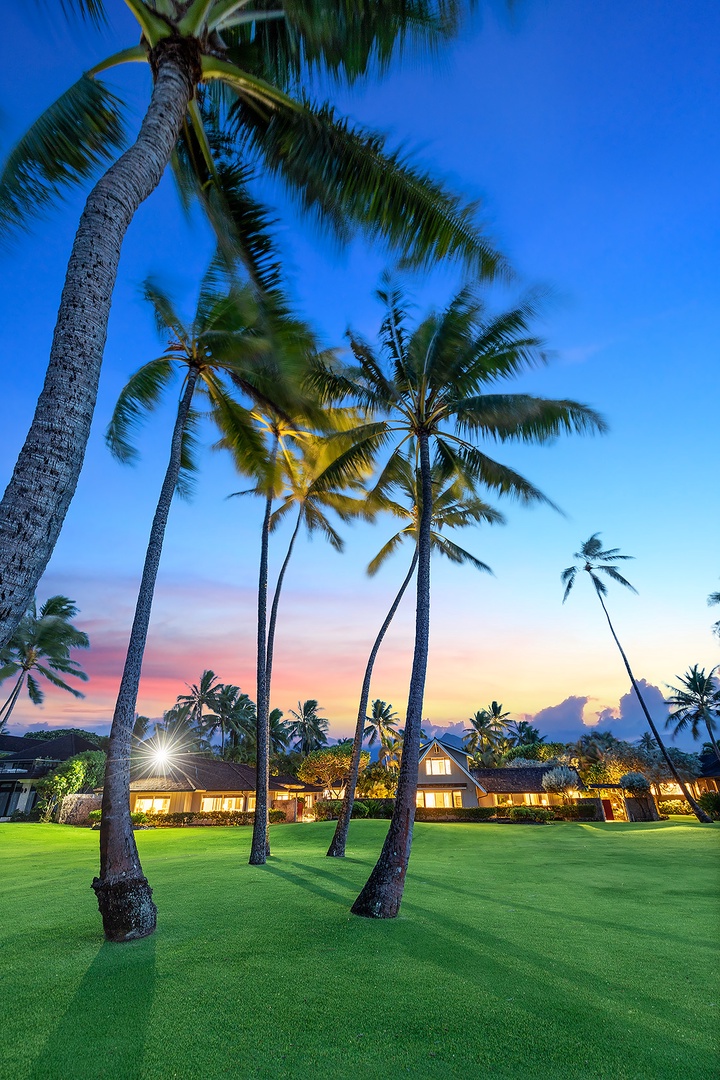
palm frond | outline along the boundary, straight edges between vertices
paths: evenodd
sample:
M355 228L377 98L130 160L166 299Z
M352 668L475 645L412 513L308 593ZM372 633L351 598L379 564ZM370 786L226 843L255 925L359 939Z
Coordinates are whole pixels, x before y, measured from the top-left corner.
M197 460L199 447L198 429L202 418L198 410L190 408L187 415L182 435L181 448L180 470L176 487L176 493L182 500L189 501L193 495L198 464Z
M41 705L44 699L44 693L36 679L32 675L28 673L27 678L27 684L28 694L32 703L35 705Z
M121 462L130 463L136 460L138 452L131 440L133 434L141 424L144 413L150 412L156 408L163 392L174 376L174 365L171 357L161 357L147 363L133 374L121 393L115 406L111 420L106 432L106 442L113 456Z
M480 571L488 573L494 576L491 567L483 562L461 547L435 531L432 532L432 540L433 548L443 554L454 563L459 564L469 563Z
M543 443L553 440L563 433L570 434L604 433L607 429L607 424L595 410L571 400L550 400L523 394L496 394L492 395L480 395L462 400L453 411L457 419L459 430L466 433L482 433L499 441L517 441Z
M67 188L78 185L94 175L100 166L114 159L125 140L121 101L100 81L84 75L75 83L40 116L10 152L0 175L0 239L16 228L28 228L33 215L48 208Z

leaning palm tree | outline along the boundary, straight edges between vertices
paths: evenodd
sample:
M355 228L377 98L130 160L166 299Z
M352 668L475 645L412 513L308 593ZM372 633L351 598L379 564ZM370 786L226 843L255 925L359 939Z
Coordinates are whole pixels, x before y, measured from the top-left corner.
M70 657L72 649L87 649L90 643L87 635L75 627L72 621L79 611L74 602L61 595L50 597L38 610L35 599L18 625L10 641L0 655L0 681L17 676L10 694L0 709L0 728L5 726L25 684L31 703L41 705L44 699L44 692L38 677L78 698L85 696L81 692L63 679L60 674L87 681L88 677L77 661Z
M604 424L595 412L573 401L552 401L527 395L497 392L497 382L545 359L540 340L528 330L538 308L538 298L530 296L512 310L492 317L472 288L461 289L442 313L432 313L410 333L402 293L395 287L384 287L379 295L387 310L381 329L379 354L355 333L349 336L357 367L344 376L331 373L316 379L318 389L372 410L378 420L364 426L368 447L393 446L386 469L391 471L406 442L416 441L422 500L417 541L418 562L415 643L406 717L404 746L394 812L380 858L351 910L364 917L394 917L399 910L411 847L415 809L422 713L429 643L431 534L432 530L432 459L472 487L481 483L501 493L513 494L525 503L548 501L529 481L487 455L477 444L482 440L550 443L562 432L603 430Z
M689 728L692 738L697 741L700 737L700 724L704 725L716 756L720 761L720 749L714 734L720 714L720 687L715 676L718 666L712 669L708 675L697 665L693 665L684 676L677 676L681 685L668 687L672 692L665 703L673 707L666 721L666 729L673 725L673 738Z
M567 599L579 573L584 572L589 575L604 613L613 638L621 656L635 694L656 742L670 771L696 816L702 822L709 823L711 819L696 802L679 773L658 732L612 623L604 599L608 591L607 586L599 575L603 575L636 593L635 588L620 574L616 564L634 557L621 554L618 548L603 550L599 532L595 533L581 545L581 550L573 555L579 562L563 570L561 580L565 586L563 604Z
M369 746L373 746L376 741L381 744L384 737L396 734L398 714L393 710L392 705L380 699L372 701L371 713L366 717L367 723L363 735Z
M168 294L158 285L147 281L144 294L152 306L158 330L169 337L164 354L139 368L122 391L108 429L107 440L113 455L128 463L138 456L131 438L143 414L154 409L180 367L184 374L171 441L169 459L151 528L122 678L114 713L106 765L100 838L100 876L93 881L108 939L121 940L153 933L157 915L137 852L129 809L129 766L133 722L154 593L171 502L176 490L186 494L195 465L193 436L200 417L194 406L195 396L204 400L216 425L225 430L232 424L235 454L254 464L262 459L262 445L249 412L233 395L240 386L252 397L283 384L282 368L277 364L266 318L250 290L233 284L219 289L213 266L201 284L195 316L189 325L180 318Z
M287 730L291 737L296 740L296 749L305 756L327 744L327 733L329 724L327 720L319 716L320 710L317 699L309 699L303 702L298 701L298 711L290 710L290 714L294 719L287 722Z
M339 118L332 105L311 100L320 74L345 84L378 73L403 52L445 41L457 32L462 4L448 0L363 0L355 5L339 0L309 6L300 0L255 0L249 9L245 0L126 0L141 40L93 65L31 127L10 153L0 174L0 233L26 226L34 213L55 203L69 186L86 183L125 146L122 100L99 77L122 64L148 64L153 76L152 94L135 142L105 171L88 196L70 256L45 381L29 432L0 507L0 562L4 572L0 617L0 648L6 643L27 607L54 548L80 474L92 420L112 298L123 239L139 205L154 191L171 159L184 201L198 199L224 245L234 236L233 255L243 261L260 288L274 287L276 250L267 230L270 216L252 194L252 178L277 178L310 216L320 220L341 243L359 233L384 243L412 264L427 265L446 256L461 261L474 272L491 279L503 264L474 221L474 210L399 152L386 149L384 137ZM80 14L98 22L121 5L107 0L62 0L55 12Z
M370 501L370 514L379 508L388 511L405 522L404 527L385 543L366 570L372 577L403 542L411 542L413 555L406 575L373 644L364 673L353 743L353 753L341 811L327 855L331 857L344 857L359 773L363 738L366 733L366 713L374 667L381 645L416 570L418 559L418 528L422 513L421 483L417 462L403 456L397 456L392 470L386 470L382 484L375 488ZM504 521L502 515L466 489L465 485L456 479L448 482L446 467L441 462L432 468L433 511L430 537L431 549L458 564L470 564L482 571L490 572L490 568L448 538L445 531L484 522L491 523ZM390 747L389 757L399 765L402 742L392 743L397 733L388 731L381 739L381 762L386 749Z

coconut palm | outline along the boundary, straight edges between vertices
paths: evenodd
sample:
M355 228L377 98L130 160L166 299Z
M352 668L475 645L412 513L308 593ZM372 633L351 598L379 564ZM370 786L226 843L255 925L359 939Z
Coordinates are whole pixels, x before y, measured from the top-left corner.
M156 917L150 889L139 862L129 810L129 762L134 715L154 593L171 502L176 490L186 495L194 468L194 433L200 417L194 405L195 395L207 403L211 418L222 431L232 428L234 453L256 467L263 461L263 447L248 410L233 396L239 387L254 397L276 392L285 383L274 340L276 331L268 332L268 320L248 287L220 283L213 264L201 283L195 316L189 325L179 316L168 293L152 281L145 282L144 295L152 306L158 331L169 336L164 354L139 368L120 394L107 433L107 442L116 459L131 463L138 455L131 438L144 413L154 410L180 367L184 374L171 441L169 460L152 523L132 628L112 725L106 767L100 835L100 876L93 882L108 938L119 941L153 932ZM120 904L114 894L119 890L129 902ZM190 712L196 725L201 724L201 714Z
M507 734L516 745L525 745L538 744L545 741L545 736L541 735L539 730L526 720L509 722L505 725Z
M45 382L31 426L0 507L0 562L4 573L0 620L0 648L6 644L27 607L55 545L80 475L92 419L112 297L123 239L139 205L153 192L171 158L185 203L197 197L226 247L230 236L241 236L235 251L261 289L275 284L274 245L268 234L269 215L252 194L252 176L277 178L306 211L342 242L359 233L384 243L412 264L427 265L446 256L461 261L479 275L493 278L503 264L474 221L474 210L399 152L386 149L384 137L339 118L331 104L310 100L319 73L346 84L384 69L408 46L434 44L455 34L462 5L450 0L364 0L356 4L333 0L319 5L293 0L255 0L249 9L245 0L126 0L141 35L125 49L92 65L34 124L11 151L0 174L0 232L26 226L33 214L57 201L69 186L86 183L124 147L123 102L99 77L120 64L148 63L154 86L137 138L100 178L88 196L70 256ZM106 0L65 0L54 9L99 21L117 6Z
M604 599L608 591L606 583L598 575L602 574L633 592L637 591L617 570L617 563L634 557L620 553L620 548L603 549L599 533L594 533L573 556L579 561L561 573L561 581L565 587L563 604L567 599L579 573L586 572L590 578L621 656L632 686L652 733L670 771L699 820L708 823L712 820L695 801L670 756L653 721L624 651L618 638L608 612Z
M415 442L423 497L417 544L418 559L415 643L406 718L405 741L393 817L380 858L352 910L366 917L395 917L400 906L412 840L429 635L432 510L432 458L471 487L481 483L501 493L513 494L525 503L548 501L530 482L480 449L479 440L549 443L562 432L602 430L603 422L591 409L572 401L550 401L528 395L486 391L503 379L545 359L540 340L528 330L539 306L539 297L529 296L513 309L498 316L489 315L477 292L468 287L461 290L443 312L430 314L411 333L408 329L404 295L397 287L384 283L379 295L387 311L380 330L379 353L356 334L349 335L356 366L345 375L329 372L315 379L318 390L335 399L344 394L344 399L371 410L377 419L363 428L368 450L392 446L385 472L392 470L406 443Z
M363 739L365 735L366 713L375 662L384 638L416 569L418 558L418 528L422 513L422 491L417 463L404 456L396 456L392 468L385 470L383 481L373 490L369 511L371 515L379 509L388 511L405 522L404 527L392 536L368 565L367 571L372 577L390 556L405 542L413 544L413 555L406 575L373 644L365 669L356 723L351 764L341 811L327 855L333 857L344 857L359 772ZM441 462L432 467L431 486L433 497L433 513L430 532L431 550L440 553L456 564L471 564L480 570L490 572L490 568L448 538L444 531L484 522L502 522L502 515L471 493L461 481L448 479L446 466ZM393 747L392 756L399 766L401 744ZM385 745L381 738L381 750Z
M689 728L692 738L697 741L700 737L700 724L704 725L715 753L720 761L720 750L714 734L720 714L720 688L715 677L717 666L706 676L705 671L694 664L684 676L677 676L681 686L668 686L672 693L665 701L673 708L666 721L666 729L673 725L673 738Z
M298 711L290 710L290 714L294 719L287 722L287 729L290 737L296 740L296 749L305 756L327 744L327 733L329 724L327 720L319 716L320 709L317 700L309 699L303 702L298 701Z
M487 708L476 711L469 719L470 727L465 729L464 743L469 753L473 754L494 751L498 748L502 735L502 727L498 721ZM505 712L504 717L510 714ZM494 701L492 705L498 705Z
M720 592L713 592L708 597L708 605L712 606L720 604ZM712 631L720 637L720 620L719 622L713 623Z
M367 723L363 733L364 738L367 742L368 746L372 746L377 742L381 744L384 737L396 734L397 721L398 715L393 709L391 705L380 699L372 701L371 713L366 717Z
M78 612L76 605L65 596L57 595L45 600L38 612L37 603L34 599L16 629L10 641L0 655L0 681L17 676L11 692L0 710L0 728L5 726L25 684L31 703L41 705L45 697L40 678L80 699L85 695L62 678L61 674L85 681L89 678L77 661L70 657L71 650L88 648L90 643L86 634L75 627L72 622Z

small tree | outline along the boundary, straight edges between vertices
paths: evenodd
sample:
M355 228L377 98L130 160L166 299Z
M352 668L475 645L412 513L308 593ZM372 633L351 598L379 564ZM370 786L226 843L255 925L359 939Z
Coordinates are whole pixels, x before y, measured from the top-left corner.
M581 782L578 773L568 766L560 765L549 770L542 778L541 785L546 792L561 795L565 803L570 801L570 791L577 790Z
M39 797L38 804L42 821L51 821L64 796L77 793L86 787L93 788L101 784L104 776L106 756L103 751L84 751L60 764L38 782L36 786Z
M331 791L336 798L340 797L339 793L345 785L350 772L352 753L352 744L347 743L324 747L310 753L303 762L298 771L298 778L307 783L320 784ZM370 758L369 752L362 751L360 767L361 772L368 765Z
M640 772L628 772L621 776L619 782L621 784L623 791L632 797L639 798L647 797L650 793L650 783L646 777Z

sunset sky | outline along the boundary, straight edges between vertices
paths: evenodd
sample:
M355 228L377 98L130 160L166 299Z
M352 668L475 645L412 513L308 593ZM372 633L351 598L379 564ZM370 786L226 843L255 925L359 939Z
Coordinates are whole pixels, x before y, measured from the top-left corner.
M525 0L513 25L487 17L433 64L406 64L382 82L334 97L351 117L390 132L391 144L405 143L465 195L482 199L481 217L518 272L518 287L492 293L494 305L510 304L523 286L550 285L556 296L540 329L556 357L550 366L507 385L551 397L572 397L599 409L611 427L606 437L562 439L550 448L496 448L497 457L526 473L565 513L503 505L507 526L470 530L456 539L493 568L494 577L439 562L433 565L433 615L425 714L433 725L457 725L495 697L517 716L535 716L546 735L568 738L597 723L633 739L645 730L627 694L628 683L596 600L583 580L564 608L558 576L582 541L595 531L636 558L627 570L640 595L612 591L610 606L637 675L660 689L695 662L709 668L720 661L707 595L720 587L717 459L718 340L717 336L720 10L714 0L610 2ZM80 485L39 597L61 592L76 600L93 648L81 658L91 676L83 702L50 689L43 709L19 704L10 727L78 725L107 731L117 691L149 525L167 457L173 402L146 425L138 467L122 467L111 459L102 439L115 399L128 374L161 350L138 292L149 272L171 287L187 313L213 245L201 221L185 222L168 178L137 215L126 240L113 310L94 428ZM138 704L139 711L156 718L208 667L254 696L254 611L261 509L252 500L225 498L243 485L206 431L207 449L193 502L173 505ZM350 733L367 652L411 558L406 550L371 580L363 568L394 529L391 520L344 529L347 550L339 556L320 540L303 541L289 572L278 640L272 704L286 710L307 696L319 699L336 738ZM0 257L5 368L0 454L5 483L27 429L44 373L64 270L83 199L76 193ZM360 242L340 252L270 186L258 188L279 206L288 277L299 310L316 325L327 345L339 346L349 324L373 339L381 313L372 295L389 256ZM12 10L0 48L6 80L0 136L4 148L94 60L134 41L136 26L125 14L104 34L84 28L72 36L58 15L50 34L33 5ZM410 667L414 606L408 594L378 661L372 692L403 712ZM420 312L444 304L460 279L453 270L407 280ZM112 79L133 100L135 125L148 95L148 73L135 65ZM33 52L33 74L13 62L18 41ZM276 570L288 536L279 532L273 555ZM661 694L649 693L659 713Z

